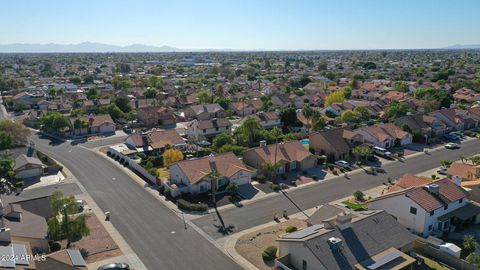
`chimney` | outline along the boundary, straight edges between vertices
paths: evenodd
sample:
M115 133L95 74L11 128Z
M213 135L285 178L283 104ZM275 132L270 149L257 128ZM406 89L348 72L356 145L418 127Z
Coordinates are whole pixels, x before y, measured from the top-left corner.
M214 154L209 154L208 158L209 162L210 164L211 162L211 164L216 162Z
M453 176L452 175L451 179L457 186L461 186L462 178L459 176L455 176L457 175Z
M281 142L279 143L278 144L281 149L284 149L284 142Z
M337 215L336 220L336 225L339 230L343 230L351 227L352 216L351 213L344 212Z
M437 184L429 184L431 185L427 185L426 187L429 192L434 195L438 195L439 193L439 185Z
M342 248L342 239L341 239L337 237L332 237L328 239L328 243L331 250L334 251L340 251Z
M267 144L266 140L261 140L260 143L260 147L266 147L267 145Z

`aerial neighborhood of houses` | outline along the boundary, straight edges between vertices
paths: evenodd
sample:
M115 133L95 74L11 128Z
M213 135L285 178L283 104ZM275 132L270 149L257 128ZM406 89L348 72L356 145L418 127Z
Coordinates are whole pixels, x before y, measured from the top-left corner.
M478 269L480 262L480 59L479 50L385 51L171 53L119 54L0 55L0 192L0 255L16 259L0 262L1 269L96 269L102 265L116 263L116 267L153 268L160 259L152 255L158 246L145 246L153 242L173 248L182 246L191 251L200 243L209 247L246 269L358 269ZM179 249L187 258L193 255ZM198 264L198 269L212 269Z

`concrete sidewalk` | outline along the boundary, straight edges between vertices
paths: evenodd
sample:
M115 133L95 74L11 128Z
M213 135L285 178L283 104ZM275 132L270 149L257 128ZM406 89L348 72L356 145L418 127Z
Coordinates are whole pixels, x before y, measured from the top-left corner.
M117 257L109 258L108 261L125 262L129 264L132 269L139 270L147 269L145 266L125 240L110 222L106 221L104 213L89 194L87 191L79 181L75 181L83 193L75 196L76 198L84 200L90 208L92 212L96 215L99 221L115 242L123 253L123 255ZM66 178L74 178L73 174L69 171L67 167L60 163L61 162L55 161L59 164L63 166L63 171L65 174ZM88 269L95 269L104 264L99 264L102 262L98 262L88 265Z

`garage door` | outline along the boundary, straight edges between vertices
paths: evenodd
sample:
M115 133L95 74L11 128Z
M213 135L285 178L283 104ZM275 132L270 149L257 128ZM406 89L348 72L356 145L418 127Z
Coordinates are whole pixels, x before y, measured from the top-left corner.
M236 179L235 178L235 182L237 185L241 185L250 183L250 177L249 179L248 175L244 175L240 177Z
M21 178L24 178L37 177L41 175L41 169L37 168L33 169L30 169L17 172L17 176Z

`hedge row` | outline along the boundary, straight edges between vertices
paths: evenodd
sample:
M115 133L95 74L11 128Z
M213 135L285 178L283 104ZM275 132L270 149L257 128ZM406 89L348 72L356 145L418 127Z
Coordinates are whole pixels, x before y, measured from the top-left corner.
M198 204L192 203L191 203L183 199L178 199L177 201L177 205L179 209L185 210L196 211L206 211L208 208L207 204L201 203L196 203Z

